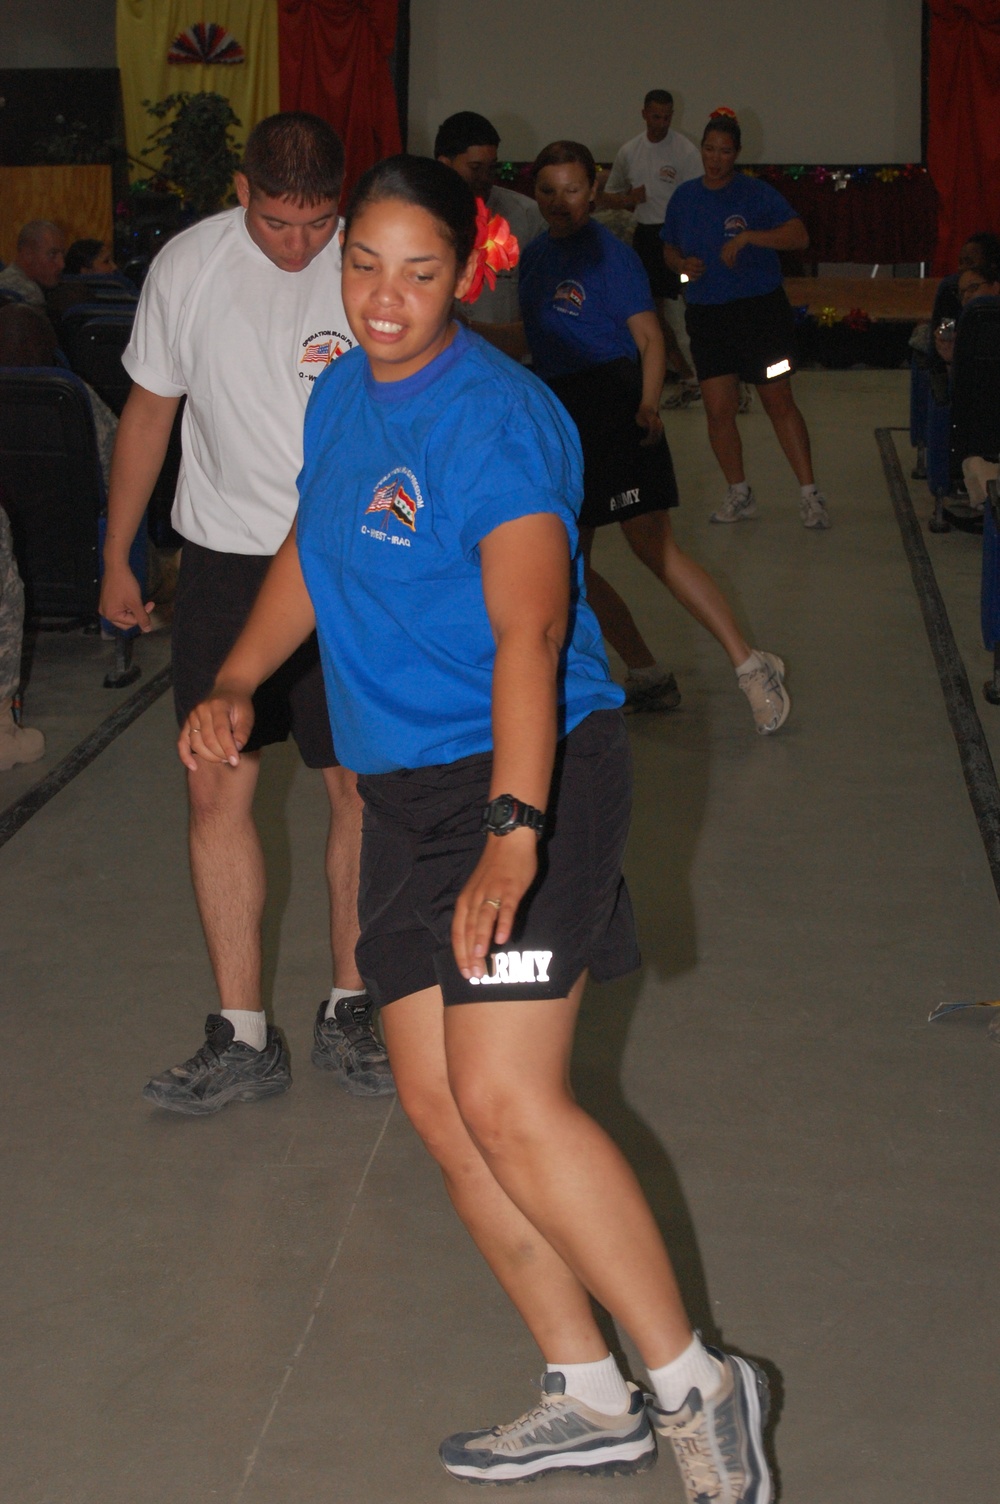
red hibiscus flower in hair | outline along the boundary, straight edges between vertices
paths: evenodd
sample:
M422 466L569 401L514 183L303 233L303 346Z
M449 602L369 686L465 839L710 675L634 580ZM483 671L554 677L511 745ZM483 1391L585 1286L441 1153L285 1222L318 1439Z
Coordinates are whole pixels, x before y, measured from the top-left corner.
M500 214L490 216L486 203L481 199L477 199L477 232L474 247L475 261L472 282L461 300L470 304L479 297L485 281L492 291L496 285L496 272L514 269L519 262L519 245L507 222Z

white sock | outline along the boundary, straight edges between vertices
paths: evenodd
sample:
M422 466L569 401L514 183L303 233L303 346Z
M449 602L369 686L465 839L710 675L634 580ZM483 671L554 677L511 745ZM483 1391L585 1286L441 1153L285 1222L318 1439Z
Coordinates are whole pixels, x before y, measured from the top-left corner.
M628 680L646 687L666 680L669 676L668 672L658 663L641 668L628 670Z
M745 662L739 665L735 669L735 673L739 677L764 667L764 661L757 650L752 650L750 655Z
M683 1405L691 1389L697 1387L703 1399L710 1399L721 1387L722 1371L719 1363L709 1355L697 1333L688 1348L676 1359L661 1368L647 1370L660 1407L668 1411L676 1411Z
M815 482L801 487L801 495L803 500L807 500L819 494L819 489Z
M323 1019L334 1017L335 1007L338 1002L346 998L358 997L363 995L363 989L345 989L332 987L328 1004Z
M264 1049L266 1044L266 1019L264 1011L234 1010L222 1009L220 1015L231 1024L234 1030L235 1042L242 1042L259 1051Z
M619 1415L629 1408L630 1393L613 1356L609 1354L605 1359L595 1362L579 1364L549 1364L546 1371L563 1373L566 1384L566 1393L602 1414Z
M740 483L736 483L729 486L730 493L744 499L750 495L750 484L744 481Z

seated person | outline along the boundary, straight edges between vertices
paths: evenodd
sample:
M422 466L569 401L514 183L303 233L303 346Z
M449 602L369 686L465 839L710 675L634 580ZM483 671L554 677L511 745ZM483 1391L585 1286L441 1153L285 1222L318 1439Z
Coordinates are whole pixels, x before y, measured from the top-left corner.
M935 326L935 350L945 369L949 369L954 357L957 327L964 312L970 305L988 300L1000 305L1000 259L999 261L963 270L957 280L958 319L953 321L950 328ZM970 507L981 511L985 507L987 482L998 479L999 467L996 459L973 454L962 460L963 477L968 494Z
M56 286L63 271L65 255L65 237L57 225L48 220L34 220L23 226L18 236L14 261L0 273L0 289L15 292L28 304L43 307L45 302L45 290Z
M72 243L65 255L64 273L68 275L112 276L118 271L113 258L112 248L105 242L95 239L79 239Z
M0 367L54 367L58 364L56 338L50 323L41 310L22 304L11 304L0 308ZM108 482L118 419L93 389L83 382L90 400L101 466L106 487Z
M957 271L941 278L936 293L929 329L932 336L943 322L958 319L962 310L962 304L959 292L959 283L962 273L980 271L984 265L1000 266L1000 238L988 232L981 232L971 235L960 251ZM942 378L933 384L935 398L940 402L947 402L947 364L937 349L934 337L928 340L929 347L927 364L932 376Z

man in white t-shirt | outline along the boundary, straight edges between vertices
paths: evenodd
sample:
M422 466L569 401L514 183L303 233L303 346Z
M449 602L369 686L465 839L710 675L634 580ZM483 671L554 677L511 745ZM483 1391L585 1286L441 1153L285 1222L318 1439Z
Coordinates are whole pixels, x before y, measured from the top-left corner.
M344 171L343 147L336 133L316 116L290 112L266 118L251 133L236 187L240 207L209 218L176 237L162 250L146 278L124 364L134 383L119 424L111 476L101 613L119 627L149 628L148 612L127 557L164 458L177 407L184 396L182 460L171 521L185 540L173 620L173 686L179 725L206 695L252 608L269 564L295 519L305 405L315 377L354 343L341 302L337 204ZM307 765L322 770L332 808L326 870L330 889L334 987L315 1018L312 1059L356 1095L385 1095L395 1090L387 1056L372 1028L372 1009L355 964L360 808L354 774L338 765L330 734L318 649L313 637L254 696L256 723L237 768L205 762L188 779L192 877L221 1005L206 1022L206 1042L192 1058L148 1082L142 1095L160 1107L200 1116L233 1101L277 1095L291 1084L287 1052L277 1029L267 1026L261 1000L261 926L265 894L264 861L252 810L262 746L294 736Z
M646 129L621 147L598 199L598 207L632 210L636 219L633 246L647 270L667 344L668 362L687 386L689 398L698 388L688 356L690 348L685 331L679 277L665 266L659 233L671 195L679 184L702 175L703 167L700 151L688 138L672 128L674 101L670 91L655 89L646 93L642 115Z
M492 214L500 214L508 223L521 248L547 228L535 200L494 182L500 138L495 128L488 119L472 111L461 111L447 118L439 127L434 146L435 157L458 172L477 196L483 199ZM518 297L518 270L498 272L495 290L485 284L475 304L475 318L470 326L507 353L519 358L526 353Z

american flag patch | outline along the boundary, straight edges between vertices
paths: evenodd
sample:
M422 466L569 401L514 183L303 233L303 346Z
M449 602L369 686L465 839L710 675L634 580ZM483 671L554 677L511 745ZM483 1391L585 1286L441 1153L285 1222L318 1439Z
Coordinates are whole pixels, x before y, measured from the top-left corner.
M314 342L308 345L299 363L321 363L325 365L340 357L345 352L339 341L328 340L320 342Z

